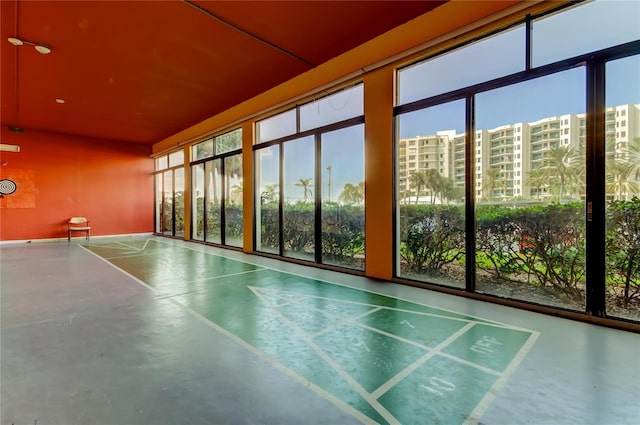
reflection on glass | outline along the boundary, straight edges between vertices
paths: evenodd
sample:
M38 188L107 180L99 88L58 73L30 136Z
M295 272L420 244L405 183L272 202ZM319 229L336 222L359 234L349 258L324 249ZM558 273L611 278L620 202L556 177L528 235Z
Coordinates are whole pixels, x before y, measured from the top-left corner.
M236 130L226 133L215 138L215 154L218 155L238 149L242 147L242 129L236 129Z
M261 143L296 133L296 109L292 109L282 113L257 122L256 125L256 143Z
M221 204L222 188L221 165L221 159L216 159L205 163L205 171L206 179L205 181L207 206L206 217L206 241L213 243L221 243Z
M283 229L284 255L307 260L314 261L315 243L314 233L315 217L315 206L314 197L316 188L314 178L315 145L313 137L307 137L283 144L284 154L284 180Z
M606 261L607 315L640 321L640 55L608 62L606 68L606 93L605 130L607 214L606 239Z
M170 154L168 159L169 161L169 167L173 167L181 165L183 165L184 161L184 152L183 150L179 150Z
M213 155L213 141L214 140L210 139L197 144L192 147L192 151L193 161L210 157Z
M364 100L363 83L356 86L322 98L306 104L300 107L300 131L304 131L359 116L363 114Z
M638 19L640 15L640 1L597 0L592 2L585 2L567 10L535 20L533 24L532 43L532 66L540 66L560 60L640 39L640 27Z
M225 245L238 247L242 247L243 243L243 190L242 167L242 155L238 154L224 158L225 176Z
M205 177L204 164L198 164L192 167L192 217L192 239L202 241L204 241L204 221L205 223L204 211L205 199L204 201L205 189Z
M268 148L256 150L254 160L256 175L256 189L255 194L256 198L255 202L256 206L256 227L255 231L256 245L256 250L266 252L278 254L280 245L279 240L280 235L279 230L279 175L280 171L279 166L279 146L272 146Z
M398 72L398 104L403 104L462 88L524 70L525 66L525 33L523 25L484 39L456 50L403 69Z
M167 171L163 173L163 182L164 186L163 191L162 222L162 234L172 236L173 234L173 186L172 171Z
M359 125L322 134L321 186L315 190L321 190L322 248L322 263L363 270L365 266L365 221L364 146L364 125Z
M465 162L465 101L459 100L399 116L398 125L400 136L397 145L397 193L398 239L396 256L400 276L456 287L465 287L465 230L464 207Z
M168 168L168 158L166 155L156 159L156 170L162 170Z
M479 292L582 311L585 307L585 148L586 140L585 93L585 72L582 67L479 94L476 99L475 169L476 219L476 282Z

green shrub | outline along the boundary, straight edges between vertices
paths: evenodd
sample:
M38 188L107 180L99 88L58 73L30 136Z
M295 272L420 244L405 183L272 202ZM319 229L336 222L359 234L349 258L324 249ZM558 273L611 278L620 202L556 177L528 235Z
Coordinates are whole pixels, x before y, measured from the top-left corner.
M314 204L301 201L294 204L286 204L284 208L284 214L283 237L284 249L302 253L306 251L313 251L314 247L314 225L315 219Z
M462 207L433 205L401 205L400 210L400 227L401 237L400 255L408 272L419 273L440 274L444 265L463 259L465 244L464 213Z
M640 199L635 197L630 201L611 201L608 206L607 213L607 234L606 241L607 263L607 281L614 295L618 294L618 287L622 287L623 304L625 308L632 299L640 296Z
M355 205L340 205L336 203L327 203L322 205L322 248L323 262L348 266L353 266L360 269L364 269L365 236L364 231L364 207Z
M279 212L278 203L273 202L260 205L260 222L258 223L260 227L260 242L262 249L273 250L278 250L279 246Z
M485 261L478 262L478 267L492 274L498 278L520 281L526 280L577 301L584 300L583 288L585 275L584 204L579 203L555 204L517 208L498 206L479 207L477 213L476 247L479 253Z

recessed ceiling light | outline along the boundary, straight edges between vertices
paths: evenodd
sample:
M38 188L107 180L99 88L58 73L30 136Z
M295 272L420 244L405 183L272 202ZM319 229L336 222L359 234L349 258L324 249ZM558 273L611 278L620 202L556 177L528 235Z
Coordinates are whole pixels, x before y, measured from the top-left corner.
M57 98L55 99L56 103L60 104L64 104L65 102L65 100L61 98Z

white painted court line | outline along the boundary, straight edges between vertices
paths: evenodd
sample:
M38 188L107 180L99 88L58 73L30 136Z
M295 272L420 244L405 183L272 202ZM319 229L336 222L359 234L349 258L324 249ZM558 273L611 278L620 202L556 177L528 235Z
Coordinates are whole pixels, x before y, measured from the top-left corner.
M105 256L104 258L109 260L118 259L128 258L141 257L146 257L151 256L155 254L157 254L157 252L156 252L150 251L152 252L138 252L125 255L109 256Z
M181 280L181 284L190 284L201 283L213 280L225 278L233 276L237 276L247 274L254 273L265 269L255 269L253 270L249 270L233 273L208 277L192 280ZM202 291L207 289L197 290L196 292Z
M382 385L372 393L372 396L378 399L403 379L431 358L437 354L451 343L470 329L477 323L471 322L453 334L429 352L417 360L402 371L397 374Z
M378 423L358 410L338 398L285 366L279 362L224 328L216 324L193 310L178 302L170 298L162 301L166 301L171 303L178 307L211 328L237 343L244 348L258 356L266 363L276 368L288 376L299 382L316 394L334 404L337 408L359 420L366 425L379 425ZM129 277L152 292L157 292L153 287L124 270L111 263L104 258L82 246L85 250Z
M320 296L311 295L307 295L307 299L316 299L332 301L338 301L343 304L351 304L373 308L377 311L379 308L395 311L402 312L424 316L439 318L455 321L468 322L486 323L488 325L493 325L497 327L501 327L511 329L515 329L509 325L505 326L497 322L493 322L486 319L479 319L482 321L475 321L473 316L467 316L467 318L454 317L438 314L385 306L375 304L359 302ZM347 288L378 295L389 298L395 298L394 296L379 294L363 289L354 288L350 287L346 287ZM407 301L406 302L426 307L437 309L437 307L428 306L417 302ZM324 283L325 281L313 278L306 278ZM454 313L458 315L465 316L463 313ZM365 314L366 315L372 313L373 309ZM287 273L289 272L279 271L281 273ZM346 286L339 285L338 286L344 287ZM267 268L265 267L265 269L274 270Z
M133 250L140 251L144 251L146 248L150 240L151 239L147 239L141 249L135 246L129 245L119 241L117 241L115 242L126 247Z
M183 246L182 243L187 244L187 242L174 240L164 242L162 237L151 239L155 242L162 243L166 245L180 247L198 252L202 252L206 254L220 257L257 266L263 267L269 270L301 277L307 279L328 283L347 288L366 292L403 301L428 307L458 315L467 317L481 321L501 325L506 328L530 332L531 330L514 325L465 313L461 313L457 311L407 299L393 295L386 294L355 286L348 285L330 280L311 277L298 273L280 270L274 267L266 266L248 261L242 260L216 253L207 252L203 249L210 248L219 249L223 250L225 248L210 247L202 246L201 250L195 249L195 247ZM278 259L264 258L271 261L283 261ZM401 285L398 283L387 281L390 284ZM241 252L237 253L241 255L251 255ZM303 267L314 267L312 266L300 266ZM367 279L366 275L361 278Z
M486 410L495 396L499 388L513 372L533 345L539 334L539 332L534 331L513 325L508 324L463 313L452 310L401 298L396 296L373 291L355 286L346 285L341 283L335 282L329 280L321 279L287 271L280 270L273 267L266 266L259 264L241 260L227 256L213 253L202 250L194 249L190 247L155 239L150 239L146 242L152 241L172 246L186 249L239 262L253 265L257 267L262 267L262 270L271 270L276 272L295 276L314 281L333 284L342 287L354 290L361 291L381 296L399 300L414 304L432 308L457 315L479 320L479 322L469 322L466 326L450 337L447 341L457 334L469 327L479 324L526 332L530 332L532 335L518 353L513 359L503 374L499 375L499 378L485 395L481 401L472 412L466 420L465 425L476 424L480 417ZM462 359L440 352L443 347L438 350L438 345L415 363L422 361L420 364L437 354L448 357L481 370L486 369L485 372L495 375L495 371ZM452 317L430 313L418 312L410 310L393 308L389 307L398 311L404 311L414 314L419 314L427 316L439 317L449 320L468 321L467 319ZM383 388L391 381L405 371L403 371L395 377L376 390L373 394L378 394L376 398L381 396L392 387L395 383L387 388ZM117 268L134 279L140 282L148 288L154 289L123 270ZM181 306L195 315L199 315L173 300L168 300ZM364 306L379 307L371 304L353 302ZM271 360L271 358L258 351L256 351L264 357ZM309 382L300 376L301 382ZM210 323L207 318L203 318L206 322ZM311 341L310 345L313 348L314 343ZM420 365L418 364L412 369L414 370ZM409 374L413 370L409 370L405 376ZM239 339L232 334L233 339ZM102 259L98 254L93 254ZM289 321L284 315L284 320ZM216 329L220 328L214 324ZM369 419L366 415L362 415L366 418ZM303 335L302 337L306 339L307 337ZM253 346L247 344L248 346L253 348ZM283 366L282 366L286 370L290 370ZM404 376L397 381L398 383ZM278 261L276 258L272 261ZM325 297L316 297L329 299ZM288 371L294 375L294 372Z
M353 325L385 336L422 349L429 352L434 349L423 344L377 328L363 324L358 321L367 316L384 309L410 313L415 312L412 310L400 309L383 306L379 306L354 317L348 317L320 308L303 304L297 304L301 307L316 311L333 318L337 320L337 324L328 327L316 333L308 335L311 339L315 339L347 324ZM501 372L492 369L487 367L440 351L437 354L495 376L500 376ZM315 298L331 301L336 301L342 304L353 304L361 306L375 306L372 304L365 304L357 302L334 298L310 296L306 297L301 296L298 300L292 301L291 303L298 303L305 300ZM471 320L467 320L464 322L494 327L494 328L505 329L501 326L485 322L478 322ZM427 313L423 315L434 317L445 320L459 321L459 319ZM264 292L264 288L254 287L248 286L254 291ZM279 292L287 293L287 291L276 290ZM295 295L297 292L288 292Z
M449 354L445 353L441 351L437 355L448 358L456 362L464 364L468 366L479 370L491 375L497 376L501 376L502 372L477 364L465 359Z
M434 349L417 342L413 341L389 332L363 324L356 321L360 318L346 318L324 310L316 308L313 309L327 314L338 319L342 319L343 323L338 324L327 328L315 334L310 335L312 338L316 338L322 335L347 324L351 324L383 335L417 347L429 351ZM441 351L437 354L455 361L496 376L500 376L501 372L489 368ZM469 321L469 323L488 325L486 322L481 322ZM382 306L381 308L372 310L371 312L383 309ZM494 326L497 328L502 328L499 326Z
M400 425L400 423L390 412L375 399L371 397L371 394L366 390L347 372L343 369L319 346L300 329L294 322L289 319L281 312L277 309L271 307L272 312L278 316L285 323L305 342L332 368L365 400L391 425ZM268 301L263 299L263 294L252 290L257 297L263 301L266 305L270 307Z
M540 336L540 332L534 331L530 331L532 334L513 359L509 365L504 371L466 419L463 425L477 425L482 416L491 404L496 395L502 386L513 373L529 351L530 351L538 337Z
M335 319L336 319L340 322L338 324L328 327L323 330L309 336L314 339L322 335L330 332L344 325L353 323L353 321L366 316L376 311L378 311L382 308L374 308L364 313L359 315L354 318L347 317L334 313L321 309L313 307L306 307L315 310Z

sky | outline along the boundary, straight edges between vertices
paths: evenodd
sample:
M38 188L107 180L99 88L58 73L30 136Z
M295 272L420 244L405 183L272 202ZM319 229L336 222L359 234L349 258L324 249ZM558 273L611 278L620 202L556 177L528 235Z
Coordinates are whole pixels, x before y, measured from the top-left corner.
M346 183L356 185L364 180L364 125L358 125L322 134L322 149L321 167L322 173L322 193L323 199L329 199L329 188L331 200L337 200ZM304 188L295 185L302 179L312 179L310 188L314 196L317 189L314 172L314 166L315 158L313 137L307 137L294 141L289 141L284 144L284 176L285 180L284 195L288 202L293 202L304 199ZM260 178L262 188L274 184L278 184L278 146L258 150L261 159ZM331 165L331 172L326 169Z
M540 66L559 60L634 40L640 39L640 1L600 0L533 22L532 53L533 66ZM518 27L504 33L399 72L399 101L402 104L524 70L524 28ZM490 129L506 124L537 121L542 118L570 113L584 113L586 84L584 66L530 81L478 94L476 98L476 129ZM464 132L464 103L454 103L431 108L427 111L404 114L400 119L400 137L434 134L439 130L455 130L459 133ZM640 103L640 59L635 57L610 62L607 67L607 106L629 103Z
M599 0L533 22L532 57L534 67L640 38L640 0ZM399 75L399 103L406 103L515 73L524 69L524 27L520 26L486 40L401 71ZM476 94L476 129L490 129L507 124L530 122L558 115L584 113L586 109L586 68L581 66L536 79ZM322 196L326 200L331 183L331 199L336 200L346 183L357 184L364 180L364 127L360 125L322 135ZM463 99L423 110L401 115L398 119L400 138L430 135L442 130L453 130L463 134L465 126L465 107ZM361 114L363 92L361 85L300 107L303 129L312 128ZM285 196L288 201L303 200L304 188L295 185L302 179L312 179L311 189L315 195L318 183L314 181L314 139L309 138L284 143ZM606 101L608 106L640 102L640 56L611 61L606 68ZM278 146L259 151L262 162L260 177L262 187L278 183ZM261 134L270 140L287 126L282 121L290 122L295 115L291 111L264 121Z

